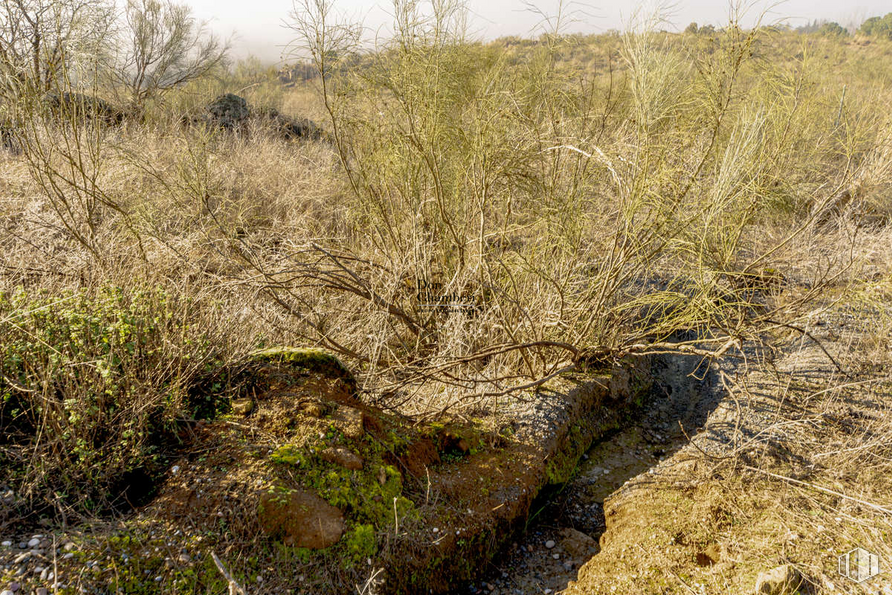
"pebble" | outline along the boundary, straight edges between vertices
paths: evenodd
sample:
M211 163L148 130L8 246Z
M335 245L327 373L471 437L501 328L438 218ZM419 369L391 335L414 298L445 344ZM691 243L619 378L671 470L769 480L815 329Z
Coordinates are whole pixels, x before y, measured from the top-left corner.
M548 540L547 542L546 540L545 546L547 549L551 549L555 547L556 543L552 540Z
M21 587L19 583L18 582L14 582L9 585L9 592L10 590L13 594L14 593L18 592Z
M1 592L0 591L0 595L14 595L14 593L10 590L5 590Z
M28 545L27 542L26 542L22 541L24 542L19 542L18 547L21 549L27 549Z
M12 541L7 540L0 543L3 547L8 547L6 548L12 547L13 543Z
M36 588L35 595L48 595L48 591L45 587L41 587L37 589Z
M27 546L31 548L35 548L39 546L40 544L40 539L35 537L28 541Z
M558 560L560 559L560 554L553 554L552 557L553 559Z
M63 561L64 560L66 560L70 559L74 557L74 553L70 552L67 553L62 556Z
M180 470L180 466L178 465L174 465L171 469L172 474L174 475L178 474Z

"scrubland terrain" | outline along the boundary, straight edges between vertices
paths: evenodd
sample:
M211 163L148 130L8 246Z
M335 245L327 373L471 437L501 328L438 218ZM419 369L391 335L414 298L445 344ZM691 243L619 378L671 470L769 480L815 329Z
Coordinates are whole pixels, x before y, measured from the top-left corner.
M892 334L892 43L881 36L802 34L766 26L666 33L644 21L626 33L478 42L465 38L461 7L439 2L428 16L399 1L394 37L364 51L352 28L321 2L307 4L292 17L297 44L319 76L284 85L271 70L249 61L227 69L221 65L132 109L122 109L119 86L99 78L58 77L49 90L12 76L5 88L0 163L0 533L0 585L72 593L221 593L238 585L251 593L373 592L389 572L388 592L458 592L445 570L430 584L413 582L441 561L404 535L429 529L424 519L445 519L455 531L449 556L499 557L494 544L460 537L464 506L441 509L451 493L470 510L494 502L489 486L457 487L462 471L481 482L499 466L517 431L503 413L562 380L624 369L653 354L686 354L712 363L719 379L717 405L700 427L672 426L673 445L654 469L607 498L601 552L584 565L567 593L733 593L752 591L758 572L793 563L805 579L801 593L876 592L882 580L857 584L836 574L836 556L858 546L892 560L890 462ZM280 528L292 521L257 519L255 496L269 509L300 493L308 485L347 517L333 546L323 528L311 546ZM555 486L592 477L573 463L544 471ZM242 96L217 113L205 107L225 92ZM606 417L590 424L599 428L633 423ZM82 94L52 104L45 92ZM107 99L107 114L86 96ZM605 500L596 488L587 504Z

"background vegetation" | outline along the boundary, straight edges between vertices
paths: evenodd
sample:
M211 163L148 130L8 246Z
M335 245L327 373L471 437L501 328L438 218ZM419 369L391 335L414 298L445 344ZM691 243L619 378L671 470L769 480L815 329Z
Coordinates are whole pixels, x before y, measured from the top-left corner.
M670 349L717 355L750 343L770 347L777 333L798 332L818 300L843 300L867 263L860 241L889 223L890 121L888 16L869 20L853 35L827 24L810 34L762 25L745 30L736 18L720 29L692 25L681 34L661 32L658 19L640 18L626 33L584 37L550 29L535 39L503 39L484 44L466 36L466 13L460 3L395 1L395 35L365 50L356 23L343 22L327 0L299 1L292 16L297 50L318 73L284 87L274 72L253 61L227 65L225 41L215 39L180 6L149 1L128 3L121 15L105 4L7 0L0 18L3 138L0 250L0 478L37 506L91 508L121 474L147 469L180 420L196 414L186 395L209 374L260 345L313 344L334 351L359 375L366 398L413 415L492 404L568 369L604 365L631 354ZM232 132L194 121L208 102L223 92L240 93L253 106L313 119L326 131L319 140L288 141L258 120Z

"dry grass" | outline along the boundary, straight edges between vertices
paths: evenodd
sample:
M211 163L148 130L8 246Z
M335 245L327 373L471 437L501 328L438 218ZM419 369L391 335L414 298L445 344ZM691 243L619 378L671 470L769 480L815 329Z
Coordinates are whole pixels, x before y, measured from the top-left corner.
M809 319L820 305L873 311L871 327L853 335L842 365L857 372L889 370L888 249L891 93L882 73L891 45L810 38L731 26L712 36L669 35L650 31L590 38L547 36L523 46L465 41L459 11L447 2L436 19L411 13L411 3L398 3L408 11L395 39L333 74L288 91L251 71L225 82L200 81L150 111L148 121L111 129L73 114L49 119L34 99L3 108L19 123L25 155L0 155L0 293L25 290L25 303L0 314L5 323L23 315L39 296L94 295L103 287L158 289L187 305L174 316L215 349L206 359L236 360L255 346L283 344L321 345L338 353L359 375L367 398L414 415L485 406L573 366L602 365L626 353L660 349L681 332L697 331L699 349L714 353L754 343L770 348L814 330ZM782 457L754 451L749 465L872 501L883 501L888 457L879 432L889 427L884 393L847 392L840 378L804 388L775 409L779 427L812 432L791 438ZM865 542L879 526L874 512L820 492L739 467L727 467L705 487L743 509L753 545L778 539L784 523L824 524L829 538ZM259 126L239 135L179 125L180 116L219 93L246 87L250 101L321 121L328 139L287 143ZM29 385L0 381L0 395L60 401L51 381L58 369L46 366L27 375ZM827 417L865 393L876 418L848 429ZM182 334L156 336L162 356L189 353ZM329 22L344 47L317 47L317 56L350 56L349 31ZM34 466L23 475L0 480L41 491ZM72 376L70 397L87 403L88 383ZM154 398L163 393L149 370L135 366ZM801 455L821 463L807 474L791 464ZM88 353L71 352L61 367L87 364ZM14 448L40 452L40 441L21 439ZM764 517L752 512L768 499L774 511ZM780 554L756 545L766 562ZM868 284L857 283L863 270L877 276ZM176 403L171 417L194 414ZM782 485L786 499L767 498ZM190 366L184 386L199 376ZM7 334L0 345L13 350Z

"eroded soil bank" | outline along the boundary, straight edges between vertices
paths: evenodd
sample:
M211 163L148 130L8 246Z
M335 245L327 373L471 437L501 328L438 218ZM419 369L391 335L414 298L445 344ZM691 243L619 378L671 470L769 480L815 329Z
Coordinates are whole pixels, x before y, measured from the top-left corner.
M643 476L686 444L689 436L701 428L718 403L719 393L715 386L715 373L697 358L689 356L661 356L652 360L650 370L653 382L640 407L630 411L623 426L600 437L579 460L577 469L568 483L551 489L536 503L525 531L516 537L502 555L498 556L479 578L465 586L464 592L521 595L561 592L575 579L581 566L600 551L600 541L606 529L604 500L624 487L630 479Z
M88 592L217 592L227 585L210 558L215 551L250 593L343 593L375 584L378 593L446 593L462 590L523 534L531 515L541 519L554 514L541 511L541 503L555 497L555 506L592 511L591 501L571 502L560 495L579 491L565 485L597 477L597 486L619 481L635 467L614 466L604 477L594 469L598 456L591 453L582 473L576 469L593 442L608 444L625 436L658 401L671 408L666 417L689 415L690 404L685 387L696 380L671 366L661 359L637 358L606 373L563 377L537 392L480 413L480 417L414 424L361 402L344 367L320 354L283 349L258 353L249 369L254 389L232 403L231 415L197 422L187 429L186 446L158 483L147 504L117 521L61 529L45 518L44 530L33 524L27 531L12 531L0 547L2 582L28 590L44 588L65 593ZM591 534L597 514L589 523L574 523Z

